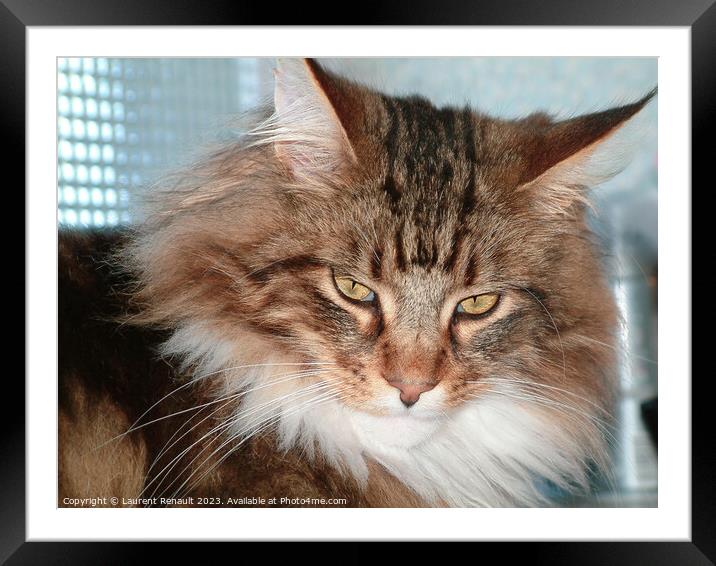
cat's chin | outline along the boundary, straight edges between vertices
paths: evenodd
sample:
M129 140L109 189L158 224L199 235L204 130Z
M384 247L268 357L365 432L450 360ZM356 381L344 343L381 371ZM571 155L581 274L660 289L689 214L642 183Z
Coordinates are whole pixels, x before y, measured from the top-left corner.
M362 407L349 409L353 428L363 444L369 446L379 446L387 448L411 448L429 440L439 429L445 413L444 394L439 387L421 396L417 404L409 408L404 407L396 391L392 391L388 394L376 397Z
M430 439L440 427L440 419L430 416L417 416L408 413L400 414L378 415L352 409L350 415L354 430L363 444L371 446L380 446L388 448L410 448L418 445Z

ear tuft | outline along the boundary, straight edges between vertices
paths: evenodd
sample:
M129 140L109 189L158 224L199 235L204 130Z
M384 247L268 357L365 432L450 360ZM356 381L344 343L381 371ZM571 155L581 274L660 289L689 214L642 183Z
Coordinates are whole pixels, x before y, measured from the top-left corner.
M275 70L274 113L269 119L250 133L258 138L256 144L272 143L278 157L295 178L325 177L337 172L347 165L355 161L355 154L344 128L327 93L326 84L334 88L331 77L315 61L307 59L279 59Z
M607 181L625 168L632 159L646 130L642 110L657 93L656 87L640 100L634 103L562 121L542 125L538 134L531 141L527 155L527 166L523 172L519 190L528 190L533 192L538 203L550 212L564 213L575 202L588 203L585 189Z

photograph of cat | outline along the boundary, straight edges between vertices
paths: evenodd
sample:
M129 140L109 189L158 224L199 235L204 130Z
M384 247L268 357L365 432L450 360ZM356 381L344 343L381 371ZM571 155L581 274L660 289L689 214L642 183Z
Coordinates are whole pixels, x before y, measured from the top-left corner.
M273 102L243 135L151 187L140 205L142 222L111 229L59 229L59 507L76 506L91 498L119 498L119 506L503 507L552 505L549 490L586 493L595 472L610 477L617 375L619 315L600 249L588 222L590 188L618 174L630 162L633 119L655 98L656 89L626 104L560 120L540 111L518 119L495 118L469 107L437 106L421 96L391 96L339 75L312 59L281 59L276 63Z

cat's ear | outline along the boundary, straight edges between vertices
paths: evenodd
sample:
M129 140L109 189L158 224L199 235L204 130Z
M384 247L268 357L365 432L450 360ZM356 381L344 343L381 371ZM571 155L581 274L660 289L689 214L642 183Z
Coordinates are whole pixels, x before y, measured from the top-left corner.
M540 117L535 118L537 135L531 137L528 147L527 166L522 173L519 184L521 190L531 191L539 204L551 212L564 212L576 201L587 202L586 189L606 181L621 171L631 160L645 129L643 121L639 119L640 112L656 93L655 88L640 100L634 103L557 122L546 120L540 125Z
M279 59L275 73L275 86L274 95L275 113L271 120L274 130L272 140L277 156L292 174L298 178L329 176L356 161L356 155L336 106L340 102L341 92L339 80L328 73L312 59Z

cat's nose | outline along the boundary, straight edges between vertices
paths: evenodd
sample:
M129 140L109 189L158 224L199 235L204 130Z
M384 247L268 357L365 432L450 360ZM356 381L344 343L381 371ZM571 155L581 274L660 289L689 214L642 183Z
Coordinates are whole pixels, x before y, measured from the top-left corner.
M415 404L418 400L421 394L434 388L436 384L428 382L418 383L406 382L395 380L388 380L388 384L400 390L400 399L407 408Z

